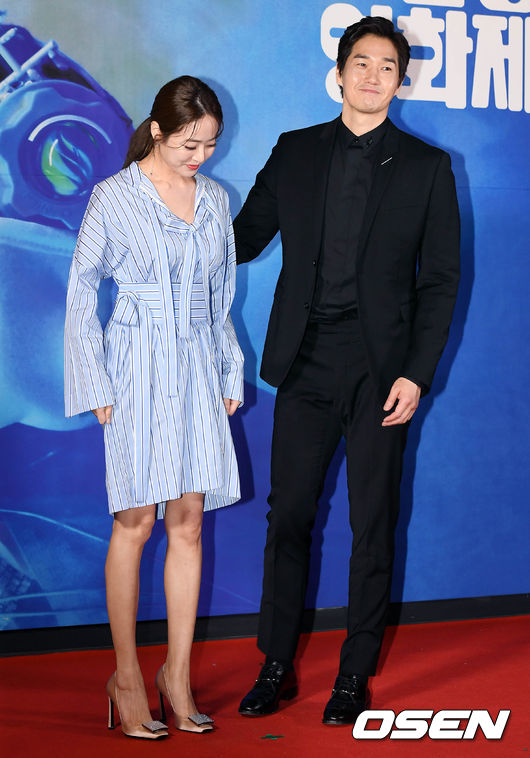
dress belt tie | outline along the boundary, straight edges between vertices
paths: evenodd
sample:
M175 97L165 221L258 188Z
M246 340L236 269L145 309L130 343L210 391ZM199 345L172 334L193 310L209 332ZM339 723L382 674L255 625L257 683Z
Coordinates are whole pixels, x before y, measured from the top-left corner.
M153 327L156 322L164 323L167 310L167 303L161 303L159 284L139 283L125 283L120 285L112 319L121 325L130 327L131 363L131 379L133 395L134 479L135 502L145 504L147 497L148 471L151 452L151 398ZM178 343L178 359L175 351L173 360L173 350L166 355L166 361L175 361L171 374L174 379L174 387L167 387L167 396L174 397L177 393L177 385L181 396L186 393L189 374L189 339L176 336L175 349ZM193 284L187 300L189 303L188 320L207 320L207 313L202 284ZM172 284L172 315L171 322L174 330L175 321L179 322L179 315L181 299L180 285Z

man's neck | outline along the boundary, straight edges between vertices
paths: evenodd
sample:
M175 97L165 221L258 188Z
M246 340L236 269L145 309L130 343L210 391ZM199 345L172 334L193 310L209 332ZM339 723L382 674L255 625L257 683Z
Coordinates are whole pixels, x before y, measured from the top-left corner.
M363 113L347 110L343 107L341 117L344 124L357 136L361 136L366 133L371 131L385 121L388 111L383 112L379 112L375 114Z

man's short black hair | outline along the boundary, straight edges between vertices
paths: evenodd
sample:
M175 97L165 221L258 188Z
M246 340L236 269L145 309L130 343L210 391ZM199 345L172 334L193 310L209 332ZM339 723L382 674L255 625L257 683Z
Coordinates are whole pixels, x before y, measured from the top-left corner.
M396 50L398 59L398 70L399 84L401 84L405 76L410 57L410 45L403 34L395 29L393 23L386 18L367 16L346 28L339 42L337 60L338 71L342 74L345 65L355 43L365 35L370 34L389 39L393 44Z

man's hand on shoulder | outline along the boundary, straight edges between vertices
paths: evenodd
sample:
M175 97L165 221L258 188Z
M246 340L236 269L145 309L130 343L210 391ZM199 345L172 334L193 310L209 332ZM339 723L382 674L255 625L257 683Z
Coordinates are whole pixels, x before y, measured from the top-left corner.
M384 411L390 411L396 405L394 411L383 419L382 426L392 426L402 424L408 422L412 417L419 404L421 389L417 384L410 380L400 376L393 384L387 399L383 407Z

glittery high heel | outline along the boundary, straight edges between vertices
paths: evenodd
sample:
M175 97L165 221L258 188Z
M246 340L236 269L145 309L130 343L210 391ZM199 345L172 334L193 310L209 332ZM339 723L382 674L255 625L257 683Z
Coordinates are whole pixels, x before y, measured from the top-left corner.
M116 706L120 720L121 728L124 735L133 738L157 740L168 736L167 726L163 722L153 720L134 725L129 725L125 724L121 717L120 709L118 699L118 688L116 682L116 672L110 678L106 686L106 690L108 697L108 729L115 729L114 706Z
M164 701L164 696L173 710L175 721L175 725L178 730L201 734L213 731L213 726L214 721L208 715L197 713L186 716L182 716L176 713L173 704L169 688L165 674L165 663L158 671L156 676L155 683L159 693L161 719L166 720L166 713ZM189 728L188 722L191 721L197 728Z

